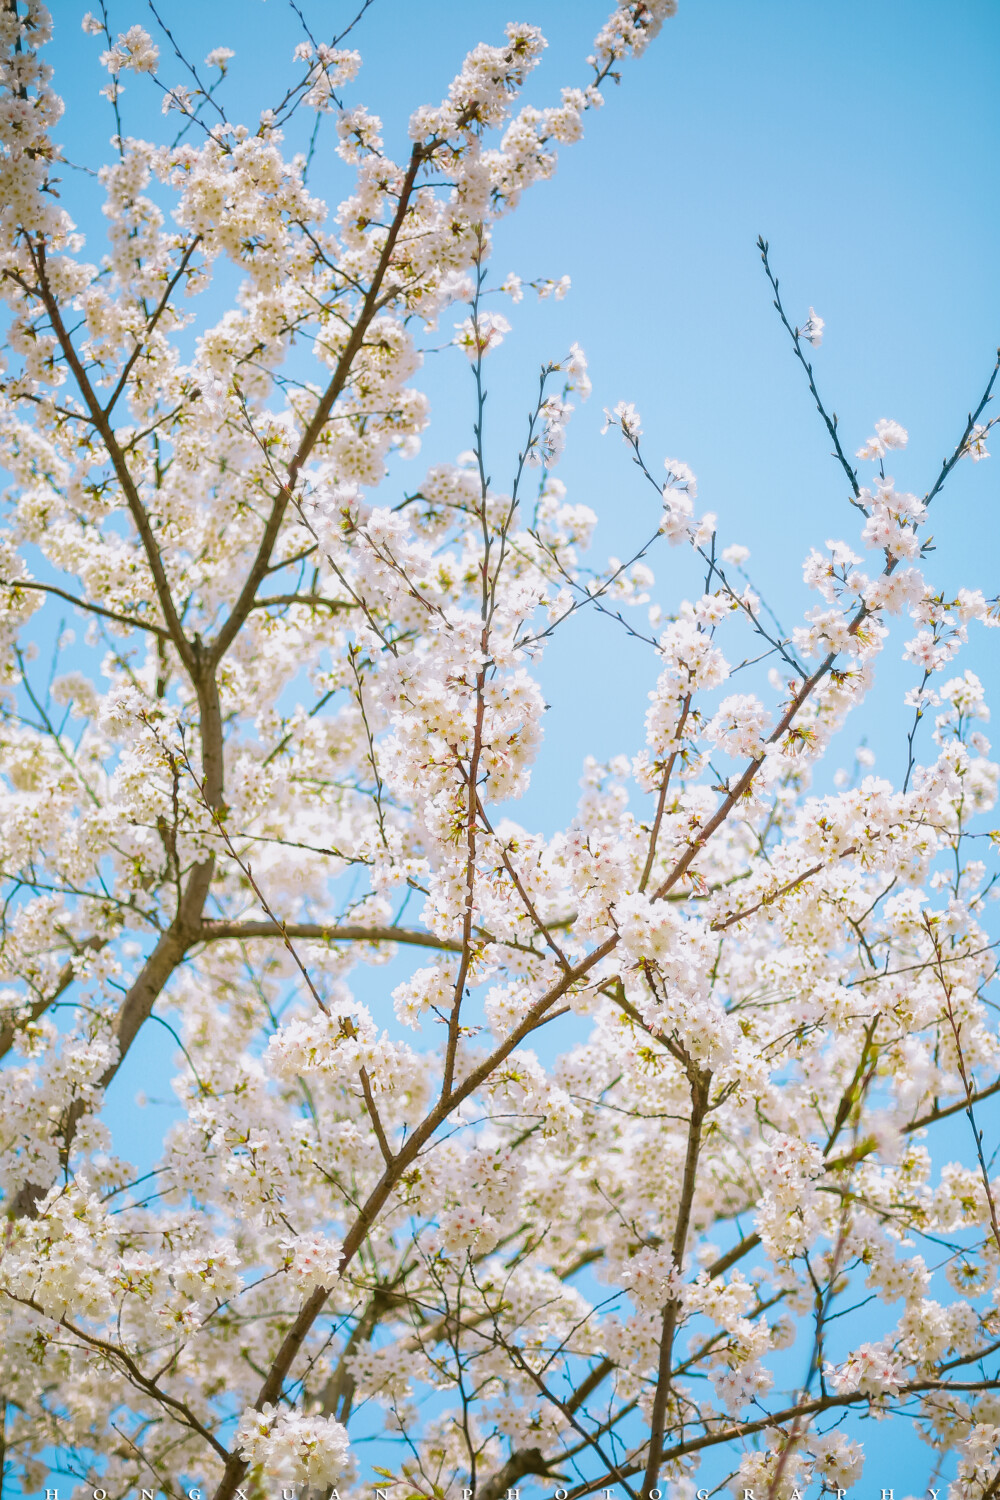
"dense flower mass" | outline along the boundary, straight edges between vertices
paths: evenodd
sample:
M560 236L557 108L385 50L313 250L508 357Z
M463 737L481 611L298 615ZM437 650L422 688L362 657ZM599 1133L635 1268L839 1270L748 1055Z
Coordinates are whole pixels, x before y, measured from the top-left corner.
M652 540L631 562L584 568L596 514L552 473L591 381L579 345L546 364L507 487L485 455L483 363L513 328L487 297L564 296L569 280L490 276L494 226L579 138L608 81L657 36L675 0L622 0L603 25L578 80L541 107L518 103L546 39L522 23L472 50L441 102L416 109L399 161L382 120L346 98L361 60L344 39L297 41L287 90L251 126L228 119L216 90L237 53L224 45L182 71L170 34L82 18L109 106L127 86L162 93L163 141L117 135L98 180L108 243L90 253L54 186L62 108L45 58L51 20L38 0L0 8L0 290L7 316L0 387L0 459L8 477L0 552L0 1057L0 1184L7 1213L0 1265L0 1378L5 1461L30 1492L53 1458L114 1494L187 1481L224 1500L255 1484L331 1488L370 1476L361 1439L377 1437L408 1494L497 1499L523 1482L568 1496L724 1486L781 1499L814 1482L841 1493L862 1476L869 1416L903 1421L953 1462L953 1498L994 1494L1000 1469L1000 1187L976 1112L1000 1087L988 821L998 791L982 683L960 657L970 632L997 623L996 602L930 578L927 517L956 464L988 456L990 383L945 463L918 497L884 472L908 434L883 418L850 462L818 396L848 490L843 537L817 541L802 570L815 602L786 634L749 580L747 546L721 538L685 460L646 461L640 412L627 400L606 414L643 486ZM553 835L517 823L547 712L536 664L553 632L586 607L640 636L651 656L644 742L606 764L584 760L577 816ZM907 617L909 763L900 785L875 773L872 756L813 781L872 679L898 615ZM429 419L420 338L444 326L442 348L474 390L473 448L400 487ZM144 1043L170 1054L177 1108L151 1171L129 1162L107 1121ZM329 206L283 140L298 108L331 118L346 196ZM692 560L690 598L651 605L653 549L666 541ZM789 321L761 242L782 325L811 384L824 320ZM74 608L86 635L75 645L58 621Z

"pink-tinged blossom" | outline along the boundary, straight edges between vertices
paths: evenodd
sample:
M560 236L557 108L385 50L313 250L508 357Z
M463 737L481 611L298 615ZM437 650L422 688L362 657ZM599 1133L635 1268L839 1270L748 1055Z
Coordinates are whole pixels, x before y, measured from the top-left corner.
M840 1393L859 1392L874 1398L898 1395L903 1376L899 1364L894 1356L883 1343L864 1343L840 1366L826 1365L826 1375L832 1386Z

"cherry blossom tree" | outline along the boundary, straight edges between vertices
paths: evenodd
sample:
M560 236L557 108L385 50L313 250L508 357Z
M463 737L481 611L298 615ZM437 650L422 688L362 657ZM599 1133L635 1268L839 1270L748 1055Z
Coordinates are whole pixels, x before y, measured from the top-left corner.
M985 457L995 366L940 471L909 494L887 474L908 436L890 419L848 444L824 401L813 363L824 323L787 311L766 243L759 246L779 321L840 469L845 540L818 541L803 570L817 603L786 633L748 580L745 548L718 534L687 463L646 453L638 411L624 402L606 416L649 518L649 544L626 564L584 565L595 514L555 477L570 412L589 392L585 354L575 345L544 365L509 469L488 445L484 368L523 286L491 274L494 224L537 185L672 14L675 0L618 3L573 82L541 109L518 103L546 42L521 23L468 54L443 101L412 114L407 149L390 154L379 118L344 101L360 61L348 34L320 41L304 16L288 82L249 127L222 109L230 48L187 60L167 14L118 33L102 9L84 18L116 140L97 184L108 240L92 263L55 185L70 150L45 53L51 20L39 0L4 0L2 26L1 289L7 313L0 442L8 483L0 546L2 930L0 1172L6 1208L0 1287L3 1459L7 1481L33 1491L52 1467L117 1496L142 1486L230 1498L377 1483L392 1495L500 1497L523 1483L555 1496L788 1495L814 1483L841 1495L863 1472L857 1414L917 1429L930 1445L928 1471L951 1453L955 1496L992 1496L1000 1486L998 1189L976 1107L1000 1090L1000 1045L987 991L997 967L984 916L995 783L981 683L957 660L969 629L996 622L991 601L929 577L926 521L957 463ZM552 837L515 821L544 730L537 663L552 635L582 609L646 640L651 666L645 742L606 766L586 759L576 818ZM812 789L836 733L867 693L897 616L910 620L909 768L898 787L860 767ZM179 1110L152 1171L137 1174L102 1112L137 1038L154 1028L173 1057ZM443 338L469 382L471 451L419 475L413 461L431 410L419 383L422 344ZM349 192L333 209L283 137L306 111L334 126ZM163 96L164 140L126 135L120 99L124 79ZM657 545L689 557L690 597L648 607ZM88 654L64 646L47 679L35 646L69 609L86 621ZM869 1297L862 1327L840 1313Z

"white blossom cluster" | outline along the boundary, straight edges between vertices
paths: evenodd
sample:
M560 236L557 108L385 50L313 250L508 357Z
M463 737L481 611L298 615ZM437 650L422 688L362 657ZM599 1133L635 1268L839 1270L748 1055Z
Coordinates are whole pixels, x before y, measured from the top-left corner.
M310 39L294 48L298 82L251 126L230 122L200 85L163 81L171 51L142 27L83 18L115 109L126 73L197 126L164 143L121 135L99 178L108 242L94 262L54 187L61 109L44 56L51 21L38 0L0 8L0 288L6 319L0 390L0 461L9 477L0 540L0 1184L7 1214L0 1263L0 1362L6 1459L30 1491L55 1450L114 1494L189 1473L221 1500L254 1483L336 1488L361 1471L353 1441L378 1431L401 1438L400 1477L419 1495L546 1483L576 1463L580 1496L616 1485L723 1483L781 1496L814 1481L845 1491L864 1471L863 1416L904 1421L955 1464L952 1497L992 1494L999 1454L1000 1183L977 1121L1000 1085L988 822L998 792L982 682L960 659L970 631L996 623L996 602L928 577L927 518L956 462L986 457L985 399L920 498L884 472L908 434L886 418L857 452L843 536L816 543L802 569L814 602L785 636L747 576L748 547L724 545L686 461L646 467L641 414L625 400L607 414L648 483L650 545L629 562L585 567L596 513L552 472L591 380L579 345L546 366L511 478L493 483L484 434L483 364L513 328L484 298L522 298L522 278L489 279L493 225L554 167L626 57L641 54L674 10L673 0L618 3L596 38L587 81L544 108L517 103L546 41L528 24L472 50L441 103L416 110L401 160L389 157L383 121L348 99L360 54ZM514 817L542 749L546 704L536 665L554 631L585 607L641 638L651 664L644 740L604 765L584 756L577 816L550 837ZM444 318L455 330L443 355L476 380L475 448L407 483L431 409L419 382L422 337ZM909 763L898 785L876 773L868 749L828 776L902 615ZM140 1035L169 1059L177 1108L152 1171L139 1172L110 1132L104 1105L121 1099ZM333 117L346 192L335 207L317 197L282 131L297 106ZM689 598L657 604L648 552L664 538L692 562ZM32 645L71 607L84 639L61 638L48 688ZM812 310L792 341L820 346L824 323ZM841 1310L868 1296L863 1340ZM218 46L205 61L224 80L235 52ZM559 299L569 278L527 283Z

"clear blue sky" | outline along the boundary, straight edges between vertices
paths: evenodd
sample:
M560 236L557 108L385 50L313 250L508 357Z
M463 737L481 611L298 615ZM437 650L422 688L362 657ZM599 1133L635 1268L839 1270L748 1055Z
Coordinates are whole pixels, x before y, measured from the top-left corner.
M560 477L601 516L594 556L626 553L657 521L620 441L599 437L602 407L627 398L640 406L653 462L668 453L688 461L699 477L699 504L718 513L722 544L740 540L753 550L749 571L788 624L807 602L799 570L809 546L857 532L842 478L773 311L754 243L767 236L793 321L802 322L811 303L828 325L815 361L817 378L852 453L883 415L910 429L910 448L892 465L900 487L925 492L983 388L1000 338L1000 197L996 148L1000 7L996 0L755 0L686 0L642 61L627 64L581 144L563 151L556 180L538 185L496 234L496 271L573 278L566 301L505 307L515 331L490 362L489 463L498 486L512 466L538 363L578 339L590 357L595 396L576 413ZM409 110L441 98L465 51L479 40L499 40L508 18L540 24L552 44L527 93L533 103L555 102L561 84L587 82L586 55L607 7L591 0L376 0L353 37L366 63L347 96L384 116L388 149L403 153ZM656 662L608 621L579 619L552 649L541 672L552 711L536 782L517 816L550 830L572 816L582 755L635 750ZM158 7L199 62L212 45L234 46L226 107L249 121L278 93L297 34L282 0L162 0ZM997 593L999 456L977 466L964 461L939 503L931 575L947 592L962 584ZM59 134L77 160L100 161L111 129L110 112L96 96L98 42L81 34L77 0L56 0L57 40L51 49L70 114ZM905 762L901 695L915 675L900 665L898 643L879 664L878 691L843 736L843 760L866 735L885 773L897 779ZM428 361L434 420L419 463L452 457L471 442L471 387L463 358ZM930 1467L928 1451L864 1424L872 1461L863 1489L921 1493ZM697 586L684 557L661 552L656 593L666 607ZM158 97L131 77L123 103L127 130L158 128ZM334 203L349 191L348 169L322 153L311 186ZM116 1084L122 1121L152 1054L142 1048ZM354 13L357 3L314 3L306 10L322 35ZM965 656L997 694L997 663L980 637ZM113 27L152 21L144 3L110 0ZM65 190L89 233L102 223L78 196L85 180L75 176ZM162 78L170 84L184 78L163 47Z

